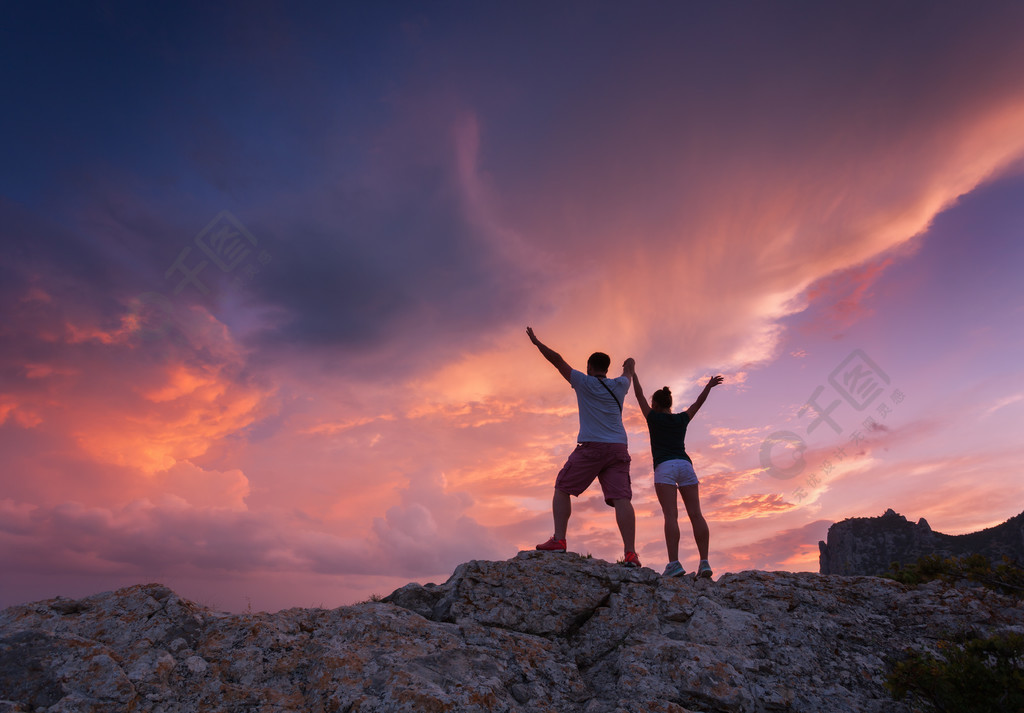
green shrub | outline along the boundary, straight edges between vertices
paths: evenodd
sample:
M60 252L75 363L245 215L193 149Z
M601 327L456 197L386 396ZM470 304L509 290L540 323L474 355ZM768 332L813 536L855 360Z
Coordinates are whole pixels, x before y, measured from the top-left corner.
M985 638L975 635L952 636L938 642L936 655L908 650L905 658L893 665L885 684L898 701L910 696L925 710L943 713L1024 713L1024 634L1004 633ZM961 557L923 556L915 563L904 565L895 562L884 576L912 586L936 580L952 583L967 580L1017 599L1024 599L1024 569L1007 559L995 566L984 556L978 554Z
M1019 599L1024 598L1024 568L1006 559L999 565L993 566L990 560L982 555L974 554L969 556L944 558L939 555L927 555L922 557L915 563L904 565L894 562L890 566L890 571L881 576L910 585L916 585L938 579L951 583L965 579Z
M1014 633L1004 633L985 638L970 636L958 641L939 641L939 656L909 650L905 659L895 664L887 679L886 686L898 701L908 696L920 703L925 710L954 713L1024 713L1024 636Z

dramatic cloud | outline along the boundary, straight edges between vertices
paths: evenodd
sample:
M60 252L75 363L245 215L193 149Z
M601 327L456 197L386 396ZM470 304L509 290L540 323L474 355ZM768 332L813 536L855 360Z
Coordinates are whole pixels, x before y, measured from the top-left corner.
M539 4L293 8L69 8L56 19L32 5L13 10L0 38L10 88L0 175L0 531L5 596L26 599L156 577L229 606L312 604L281 584L282 572L317 599L360 598L417 577L442 578L461 560L508 557L549 536L551 486L578 433L573 391L525 338L527 325L577 369L599 348L618 366L632 355L647 391L669 384L684 409L714 373L726 376L688 429L687 446L698 471L717 572L746 567L817 569L816 544L832 521L896 508L952 532L998 523L1020 502L1016 425L1022 406L1019 264L1024 114L1024 9L1019 3L861 4L845 7ZM658 567L665 556L660 509L653 493L646 426L630 393L625 404L641 558ZM574 502L570 548L612 560L622 555L613 515L595 488ZM877 380L868 402L853 401L834 376L852 357ZM801 466L782 476L769 465L786 459ZM763 447L787 433L788 450Z

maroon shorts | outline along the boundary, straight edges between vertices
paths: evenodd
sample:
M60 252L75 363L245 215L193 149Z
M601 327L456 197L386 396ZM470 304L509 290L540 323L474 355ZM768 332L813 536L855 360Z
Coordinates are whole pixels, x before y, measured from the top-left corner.
M555 479L555 489L577 497L590 486L596 477L599 480L606 503L611 506L614 499L631 499L630 460L626 444L617 443L586 442L578 444Z

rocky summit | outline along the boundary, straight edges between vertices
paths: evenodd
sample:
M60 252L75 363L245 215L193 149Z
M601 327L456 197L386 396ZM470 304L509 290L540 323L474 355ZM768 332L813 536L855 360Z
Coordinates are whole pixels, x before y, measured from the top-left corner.
M571 712L910 711L890 698L883 684L890 663L907 649L935 649L938 639L960 632L1024 631L1024 610L1019 603L989 590L935 582L913 588L883 578L752 571L724 575L716 581L661 577L649 568L634 569L570 554L523 552L508 561L465 562L444 585L406 585L383 600L332 609L293 609L274 613L220 614L186 600L161 585L141 585L77 600L61 598L8 608L0 613L0 711L94 711L213 712L540 711Z

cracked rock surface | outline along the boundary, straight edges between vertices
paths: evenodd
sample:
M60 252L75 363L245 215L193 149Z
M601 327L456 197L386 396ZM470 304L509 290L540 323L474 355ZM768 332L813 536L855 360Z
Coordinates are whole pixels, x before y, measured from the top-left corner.
M906 649L934 649L938 639L957 632L1024 631L1024 610L1018 602L983 589L934 582L913 588L880 578L752 571L724 575L718 580L664 579L650 569L632 569L571 554L524 552L505 562L467 561L442 585L409 584L380 601L332 609L291 609L272 614L223 614L189 602L161 585L140 585L75 601L62 598L12 607L0 612L0 712L141 711L296 711L353 712L400 711L549 711L590 713L800 711L910 711L890 698L883 685L888 664Z

